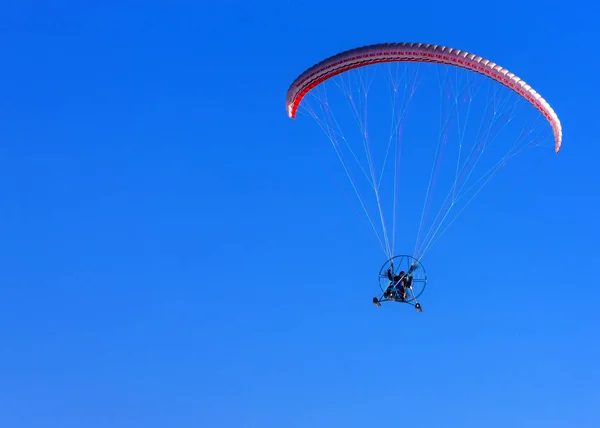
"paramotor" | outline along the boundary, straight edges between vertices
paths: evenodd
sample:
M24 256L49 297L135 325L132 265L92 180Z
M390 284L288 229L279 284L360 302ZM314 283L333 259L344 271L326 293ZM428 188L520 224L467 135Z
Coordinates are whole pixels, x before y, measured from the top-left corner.
M384 43L352 49L323 60L299 75L289 87L286 97L287 115L294 120L300 111L313 117L334 148L363 212L386 256L386 269L378 274L383 295L372 302L378 305L384 301L409 303L421 310L417 300L423 290L415 287L426 282L421 260L475 197L509 162L514 163L541 148L552 146L557 154L562 145L562 126L555 112L541 95L516 75L495 63L474 54L444 46L418 43ZM408 244L406 235L413 233L416 238L411 256L395 256L396 232L400 222L403 226L403 246ZM401 198L423 199L422 209L398 209ZM423 92L425 102L417 99L417 89ZM439 128L435 126L435 112L439 112ZM348 130L350 124L358 125L353 134ZM433 192L441 183L442 194ZM430 76L435 84L423 84ZM378 103L387 103L387 107L373 107ZM370 202L366 197L367 192L373 192ZM405 268L399 267L406 261L410 263ZM385 203L385 195L393 198Z

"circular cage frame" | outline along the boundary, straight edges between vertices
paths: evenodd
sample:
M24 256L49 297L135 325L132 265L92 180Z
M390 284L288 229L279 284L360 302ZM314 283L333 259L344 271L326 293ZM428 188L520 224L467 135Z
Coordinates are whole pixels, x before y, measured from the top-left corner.
M417 300L423 293L427 284L427 274L423 265L419 260L412 256L403 254L397 255L387 260L380 269L378 276L379 286L382 296L376 300L379 302L392 302L405 303L420 307ZM411 285L410 290L412 295L409 299L400 300L392 298L392 299L385 297L386 291L391 284L387 272L389 268L392 275L396 276L399 272L404 271L406 276L410 276L411 280ZM420 288L415 290L414 284L420 284Z

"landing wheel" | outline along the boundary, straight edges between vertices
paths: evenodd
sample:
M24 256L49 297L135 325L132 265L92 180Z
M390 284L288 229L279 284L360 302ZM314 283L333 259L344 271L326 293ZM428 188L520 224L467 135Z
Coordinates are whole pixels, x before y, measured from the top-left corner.
M374 296L373 300L373 304L376 306L381 306L381 304L376 296L375 298Z

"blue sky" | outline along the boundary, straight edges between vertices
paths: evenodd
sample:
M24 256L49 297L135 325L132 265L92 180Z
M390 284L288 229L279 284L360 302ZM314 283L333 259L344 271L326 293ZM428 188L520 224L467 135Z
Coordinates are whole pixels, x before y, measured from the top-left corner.
M600 184L598 176L597 85L597 4L592 1L554 5L535 0L515 6L460 2L238 2L214 2L7 2L0 8L0 42L3 53L0 140L0 176L4 184L0 210L0 426L13 427L332 427L398 426L451 427L595 427L600 425L598 279ZM429 282L422 315L400 304L374 308L370 302L383 256L365 222L352 209L314 152L319 142L305 139L314 122L288 119L284 104L287 87L302 70L326 57L349 48L386 41L418 41L448 45L489 57L529 81L552 105L563 122L563 148L525 176L518 189L501 195L497 204L474 203L472 216L441 241L427 263Z

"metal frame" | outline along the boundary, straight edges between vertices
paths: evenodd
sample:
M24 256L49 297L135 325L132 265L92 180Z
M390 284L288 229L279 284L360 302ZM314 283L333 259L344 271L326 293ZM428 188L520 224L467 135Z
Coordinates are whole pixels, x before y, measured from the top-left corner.
M377 306L381 306L381 303L386 302L405 303L411 305L420 312L423 310L417 300L421 296L425 289L427 281L427 277L425 269L419 260L411 256L405 255L397 255L386 261L382 266L378 276L379 284L382 294L378 297L373 297L373 303ZM396 288L397 284L394 284L393 296L389 297L385 295L387 290L391 284L387 274L389 268L394 278L397 273L404 271L405 273L398 282L402 280L406 276L411 277L411 283L407 290L407 295L404 299L398 296Z

